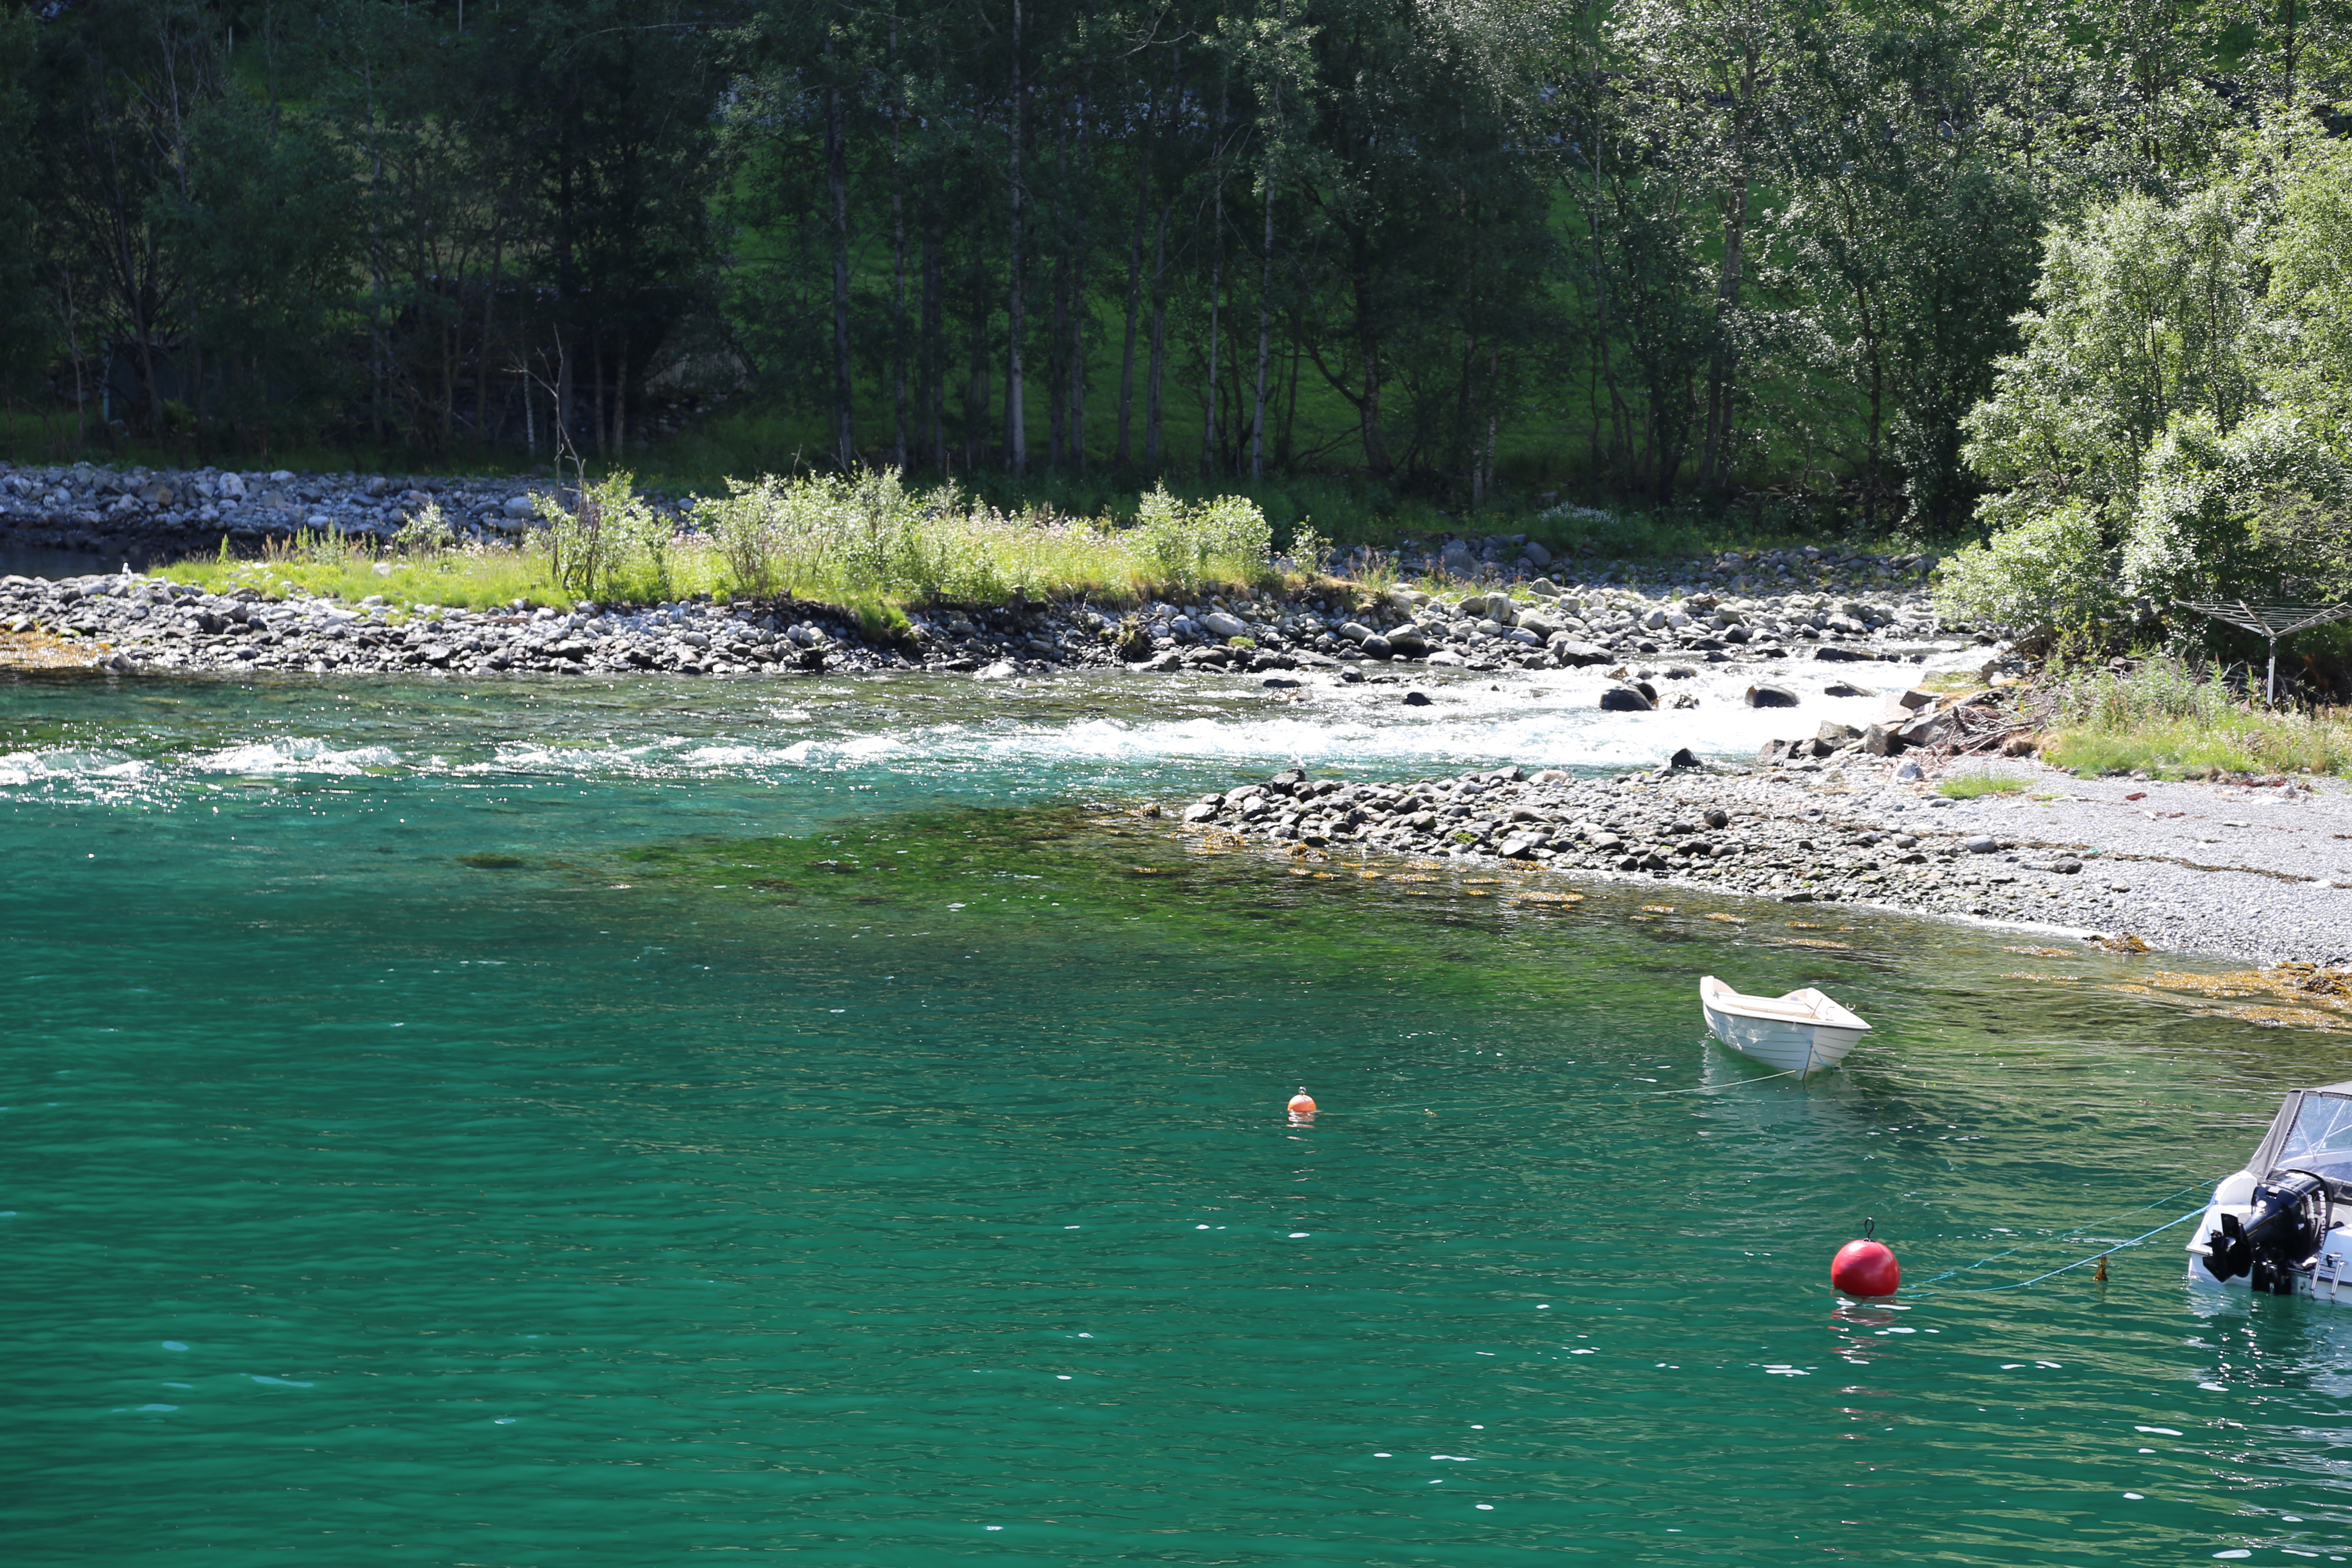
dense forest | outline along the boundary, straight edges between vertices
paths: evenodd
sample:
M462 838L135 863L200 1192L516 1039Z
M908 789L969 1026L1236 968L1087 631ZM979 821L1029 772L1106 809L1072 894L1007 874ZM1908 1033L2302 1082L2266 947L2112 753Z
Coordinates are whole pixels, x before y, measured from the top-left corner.
M1471 506L1513 487L1650 507L1791 495L1861 525L1948 537L1971 520L1990 471L1969 418L2023 350L2054 241L2134 201L2169 214L2339 133L2352 25L2340 0L1245 0L1225 10L1193 0L19 0L0 21L0 361L13 407L222 456L321 437L453 461L530 461L558 444L614 460L715 404L782 411L804 427L803 465L1222 477L1336 471ZM2213 221L2259 223L2254 196Z

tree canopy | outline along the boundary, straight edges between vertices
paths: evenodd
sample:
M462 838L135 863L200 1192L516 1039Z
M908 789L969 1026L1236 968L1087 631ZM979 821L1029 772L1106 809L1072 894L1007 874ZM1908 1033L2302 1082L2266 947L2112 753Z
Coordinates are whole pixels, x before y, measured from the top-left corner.
M133 434L228 452L322 433L456 459L624 454L719 400L779 411L802 461L841 468L1219 476L1346 470L1462 506L1538 489L1643 504L1771 505L1937 538L2058 516L2090 518L2119 573L2153 461L2179 497L2218 472L2320 497L2324 474L2277 454L2338 440L2352 337L2338 100L2350 59L2342 9L2281 1L1445 0L70 0L11 9L0 35L0 117L41 150L39 179L0 183L0 364L12 388ZM2148 584L2163 552L2132 545Z

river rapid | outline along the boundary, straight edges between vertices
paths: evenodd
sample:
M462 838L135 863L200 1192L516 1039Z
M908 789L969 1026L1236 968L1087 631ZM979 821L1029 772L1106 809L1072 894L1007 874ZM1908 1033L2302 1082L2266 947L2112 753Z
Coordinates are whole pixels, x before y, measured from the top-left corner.
M0 684L1 1244L13 1352L0 1367L0 1524L12 1564L683 1563L1502 1564L1534 1561L2046 1564L2346 1559L2352 1309L2192 1291L2176 1232L2028 1289L1997 1289L2163 1224L2246 1155L2285 1088L2347 1077L2333 1037L2263 1027L2146 989L2129 960L1901 916L1597 883L1566 903L1507 873L1217 848L1136 811L1284 766L1383 778L1506 763L1615 772L1684 744L1727 753L1843 713L1837 704L1601 715L1588 679L1564 672L1441 681L1424 708L1381 685L1271 690L1230 678L1090 676L993 686L929 677L780 682L183 682L22 676ZM1693 993L1703 972L1754 992L1821 984L1878 1026L1841 1073L1769 1079L1706 1040ZM1842 1306L1826 1266L1870 1218L1920 1289L1886 1307ZM1302 1083L1325 1109L1301 1126L1282 1107Z

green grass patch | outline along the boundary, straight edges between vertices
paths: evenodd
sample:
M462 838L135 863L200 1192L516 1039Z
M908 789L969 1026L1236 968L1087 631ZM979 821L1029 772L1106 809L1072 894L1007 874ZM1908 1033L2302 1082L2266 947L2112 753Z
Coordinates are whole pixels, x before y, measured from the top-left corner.
M2291 715L2243 714L2221 723L2181 720L2147 721L2127 728L2065 728L2056 731L2042 755L2055 765L2090 773L2144 772L2153 777L2179 779L2224 773L2287 773L2339 774L2352 773L2352 725Z
M1986 773L1975 773L1945 779L1937 785L1939 794L1956 799L1970 799L1994 795L2023 794L2027 786L2024 780L2013 776Z
M910 491L890 472L730 483L727 494L696 502L691 534L645 503L626 473L537 497L546 526L513 545L460 542L432 507L391 543L307 531L250 561L221 553L179 562L156 573L220 592L247 587L275 597L298 591L357 602L377 595L394 605L466 607L656 603L701 595L719 600L786 595L853 611L872 634L904 628L908 606L1080 600L1117 606L1160 596L1197 599L1307 586L1312 572L1276 572L1268 520L1246 497L1191 502L1159 489L1139 499L1133 522L998 510L951 489ZM1311 563L1327 563L1332 547L1302 526L1292 542Z
M2056 765L2086 772L2145 772L2155 777L2179 778L2227 773L2352 773L2352 725L2340 717L2262 709L2232 690L2217 665L2198 666L2172 657L2150 657L2121 674L2102 668L2060 670L2045 682L2041 697L2051 735L2042 756Z
M545 549L488 547L441 550L373 549L314 539L299 540L257 560L198 556L156 569L150 574L192 584L217 593L250 588L270 597L283 597L291 590L355 603L379 594L390 604L405 607L427 605L478 609L512 605L568 607L574 600L555 583Z

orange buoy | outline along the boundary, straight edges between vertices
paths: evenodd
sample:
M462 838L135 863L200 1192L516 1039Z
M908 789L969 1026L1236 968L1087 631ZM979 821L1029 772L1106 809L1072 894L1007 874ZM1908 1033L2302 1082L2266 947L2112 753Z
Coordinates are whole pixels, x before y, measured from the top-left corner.
M1288 1101L1287 1109L1292 1116L1313 1116L1318 1108L1303 1085L1297 1094Z
M1856 1299L1893 1296L1898 1289L1901 1277L1899 1262L1889 1247L1871 1238L1875 1222L1866 1220L1864 1236L1843 1246L1833 1258L1831 1270L1832 1288Z

